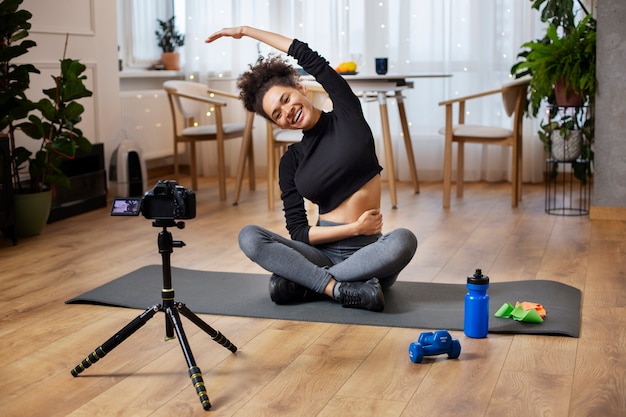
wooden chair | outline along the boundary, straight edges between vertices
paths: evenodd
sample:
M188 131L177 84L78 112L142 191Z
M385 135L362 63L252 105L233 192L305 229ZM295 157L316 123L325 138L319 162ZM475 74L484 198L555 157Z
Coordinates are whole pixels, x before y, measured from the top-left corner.
M175 176L179 174L178 143L186 143L189 148L190 164L191 188L197 191L197 170L196 141L215 141L217 145L217 164L220 200L224 201L226 197L226 180L224 146L225 139L243 138L242 143L251 143L253 115L242 107L242 111L246 111L246 123L223 123L222 109L227 105L227 100L237 100L240 104L238 96L226 92L210 89L204 84L189 81L169 80L162 84L168 96L172 114L174 135L174 162ZM240 158L239 164L244 163L248 158L251 187L254 182L252 147ZM213 112L214 124L201 125L197 123L199 116L208 111ZM182 115L183 124L181 127L179 121Z
M292 130L277 128L276 125L266 119L267 133L267 165L268 173L267 177L268 185L268 209L272 210L274 207L274 200L275 196L274 187L276 184L278 176L278 167L280 158L290 144L299 142L302 138L302 131L298 130Z
M464 170L464 143L475 143L489 145L510 146L512 150L511 166L512 176L512 206L516 207L521 199L522 175L522 124L529 82L530 78L526 77L504 84L500 89L488 91L440 102L440 106L445 105L446 122L445 127L441 129L440 133L445 135L443 170L443 208L450 208L451 189L453 141L457 143L457 177L456 181L457 197L461 198L463 194ZM466 101L501 93L505 112L509 118L513 115L513 122L512 129L492 126L472 125L466 125L464 120ZM454 103L458 103L458 117L457 125L453 124L453 107Z

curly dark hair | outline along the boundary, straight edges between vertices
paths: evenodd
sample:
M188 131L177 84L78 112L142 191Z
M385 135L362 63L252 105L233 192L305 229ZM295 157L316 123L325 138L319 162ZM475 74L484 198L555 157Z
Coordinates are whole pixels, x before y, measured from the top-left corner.
M271 55L266 58L260 57L255 65L250 64L250 69L241 75L237 82L237 86L240 90L239 96L247 110L257 113L269 120L272 119L264 112L262 104L263 98L270 88L277 85L283 86L296 87L300 77L300 73L282 57L278 55Z

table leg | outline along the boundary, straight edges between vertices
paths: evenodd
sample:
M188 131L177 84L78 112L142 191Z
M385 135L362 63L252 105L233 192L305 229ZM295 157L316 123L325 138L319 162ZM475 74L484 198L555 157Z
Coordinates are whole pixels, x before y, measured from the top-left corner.
M443 208L449 208L451 199L451 180L452 158L452 117L453 119L452 110L452 104L447 104L445 110L446 120L444 152L443 171Z
M244 133L245 137L241 140L247 140L248 143L247 156L249 191L255 191L256 189L255 163L254 158L253 133L252 133L255 114L251 112L246 112L246 129Z
M395 178L395 169L394 164L390 130L387 105L386 102L386 92L379 92L378 96L381 118L385 154L386 160L386 165L392 208L397 209L397 198Z
M406 115L405 108L403 101L402 93L399 90L395 93L403 134L408 161L414 189L415 193L419 193L419 184L418 175L416 167L413 149Z
M253 164L253 154L252 133L254 117L254 112L246 112L246 120L237 170L237 174L234 198L233 205L237 205L240 196L243 178L245 170L246 158L248 161L250 172L250 187L252 191L255 187L255 180L253 172L254 167Z

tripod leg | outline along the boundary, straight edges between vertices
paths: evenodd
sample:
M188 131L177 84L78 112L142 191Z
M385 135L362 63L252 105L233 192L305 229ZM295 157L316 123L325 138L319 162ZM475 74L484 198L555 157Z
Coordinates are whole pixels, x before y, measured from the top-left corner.
M170 288L166 289L165 288L161 291L163 303L164 308L166 309L174 304L174 290ZM167 314L165 316L165 341L170 340L174 338L174 331L172 325L172 323ZM170 280L171 283L171 277Z
M213 340L228 349L233 353L237 352L237 347L230 342L221 332L214 329L194 313L183 303L178 302L176 305L177 308L181 313L184 316L212 337Z
M154 305L143 312L124 327L117 333L102 344L91 353L80 363L73 369L71 370L71 374L75 377L84 370L101 359L140 328L159 311L161 305Z
M165 313L170 319L177 336L188 366L189 368L189 375L198 395L204 410L209 410L211 406L206 389L202 376L201 370L196 364L181 323L180 318L176 309L167 306Z

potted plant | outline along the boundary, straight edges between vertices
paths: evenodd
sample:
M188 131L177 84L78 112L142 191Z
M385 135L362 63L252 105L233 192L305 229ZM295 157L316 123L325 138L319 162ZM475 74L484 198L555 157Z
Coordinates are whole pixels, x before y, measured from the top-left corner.
M581 155L582 135L582 130L577 127L574 117L567 115L558 121L553 120L542 125L539 134L540 139L544 145L544 150L551 155L557 162L570 161L577 159Z
M588 178L592 177L591 164L594 156L591 144L593 140L593 127L590 123L594 120L591 118L586 119L582 126L573 120L573 117L569 115L558 121L552 120L540 126L539 137L544 145L544 149L551 157L551 170L548 174L552 181L556 179L560 163L566 162L571 164L574 177L578 179L582 185L586 185Z
M30 48L36 46L35 42L26 39L31 26L28 20L33 16L30 12L18 9L23 0L1 0L0 5L0 35L2 39L0 46L0 132L8 136L12 187L14 191L17 234L22 237L39 234L46 223L50 210L52 188L58 186L70 187L70 179L59 169L62 160L74 158L77 148L90 151L91 143L76 126L80 122L84 107L75 100L93 95L82 82L87 78L82 74L87 68L78 61L64 58L60 61L60 74L54 78L54 86L43 91L45 97L35 103L25 96L30 84L30 73L40 73L32 64L14 64L14 59L27 53ZM37 220L25 219L26 211L31 209L40 209L42 219ZM38 142L34 153L25 146L17 144L30 138ZM44 200L35 202L36 197Z
M184 45L185 36L177 31L174 21L176 16L172 16L170 19L166 20L157 19L159 29L155 31L156 36L158 41L158 45L162 50L161 62L166 70L180 70L180 55L175 49Z
M576 138L580 138L579 154L572 162L575 177L585 183L592 173L593 152L591 148L594 138L593 123L593 108L596 86L595 66L596 62L596 21L589 13L580 0L575 1L586 16L576 23L574 15L574 0L531 0L534 8L541 12L541 19L548 24L545 36L541 39L524 43L518 56L519 60L510 70L516 78L531 75L526 114L536 117L542 105L548 103L548 121L542 123L539 135L547 152L557 161L553 168L558 166L558 160L572 159L558 150L575 149ZM573 142L567 142L573 138Z
M552 22L548 26L545 38L522 44L523 51L517 56L523 59L514 65L510 71L518 78L527 75L531 75L529 103L531 107L530 113L536 116L543 101L547 100L549 104L564 106L581 106L593 99L595 92L596 30L596 21L589 14L579 22L570 33L561 35L557 27Z

